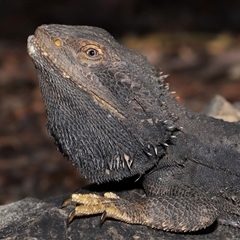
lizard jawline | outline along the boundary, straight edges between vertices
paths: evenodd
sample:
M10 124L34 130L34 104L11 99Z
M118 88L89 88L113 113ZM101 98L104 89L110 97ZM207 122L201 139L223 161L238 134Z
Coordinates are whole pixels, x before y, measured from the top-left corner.
M94 102L101 106L101 108L106 109L119 118L124 119L125 117L124 115L120 113L117 109L103 99L98 96L95 92L89 90L85 87L77 82L65 71L57 64L56 65L56 61L52 60L48 53L38 44L36 37L31 36L31 39L29 39L29 45L28 50L29 54L33 57L33 54L34 56L36 50L38 50L42 57L46 59L52 63L57 69L61 71L63 76L66 78L70 79L70 80L75 82L79 88L86 92L91 96L92 96Z

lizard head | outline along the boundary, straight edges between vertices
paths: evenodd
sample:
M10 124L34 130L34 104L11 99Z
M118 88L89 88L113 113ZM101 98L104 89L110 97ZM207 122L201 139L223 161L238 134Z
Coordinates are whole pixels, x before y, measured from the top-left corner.
M174 128L166 123L166 119L171 124L175 121L162 100L161 96L169 97L165 86L156 69L141 55L119 44L109 33L102 29L94 27L82 26L48 25L42 25L36 31L34 36L30 36L28 40L28 51L35 64L40 85L47 112L47 128L59 149L72 163L76 165L85 176L94 182L102 182L112 180L119 180L123 178L143 173L153 167L158 159L164 152L164 145L170 138Z

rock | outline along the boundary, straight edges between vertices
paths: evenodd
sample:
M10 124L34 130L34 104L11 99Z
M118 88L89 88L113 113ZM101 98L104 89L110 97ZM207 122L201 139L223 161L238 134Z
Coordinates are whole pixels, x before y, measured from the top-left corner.
M227 101L222 96L218 95L216 95L211 101L209 105L207 106L203 112L205 114L209 116L211 116L215 118L222 119L226 121L233 122L240 121L240 110L238 109L233 105Z
M216 223L212 226L204 230L198 232L182 234L183 233L174 233L166 232L139 225L132 225L110 219L106 220L104 224L100 227L100 216L94 216L78 218L75 218L68 228L67 223L68 213L70 213L74 206L69 206L61 210L61 202L70 195L65 195L43 200L32 198L27 198L17 202L6 205L0 206L0 239L60 239L89 239L108 240L112 239L116 240L125 239L148 239L152 240L159 239L173 239L185 240L196 239L206 239L210 240L221 239L237 239L240 235L240 229L221 225ZM130 191L122 191L117 193L119 196L127 198L131 198L139 197L144 194L142 190L132 190Z

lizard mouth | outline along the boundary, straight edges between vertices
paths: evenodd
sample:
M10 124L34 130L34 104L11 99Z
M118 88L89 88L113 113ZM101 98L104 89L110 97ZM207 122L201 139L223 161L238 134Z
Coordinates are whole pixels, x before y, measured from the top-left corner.
M47 52L43 49L38 42L36 37L34 35L30 35L28 38L27 43L28 41L27 47L28 53L33 60L37 61L36 55L40 55L44 58L51 62L56 68L62 72L62 76L66 78L70 79L76 83L78 87L92 96L94 102L95 102L103 108L109 110L111 113L119 118L123 119L126 117L121 113L113 106L106 101L93 91L90 90L85 87L78 82L74 81L72 77L58 65L56 59L55 60L51 59L51 58Z
M28 53L30 56L34 56L33 55L35 52L35 48L33 43L34 39L34 35L30 35L27 40L27 44L28 42L27 47Z
M41 55L42 57L46 59L54 65L57 69L61 71L63 76L66 78L70 78L70 77L57 63L56 58L55 60L51 59L51 57L49 55L38 42L36 37L34 35L30 35L28 38L27 43L28 41L27 47L28 53L34 61L37 61L37 55Z

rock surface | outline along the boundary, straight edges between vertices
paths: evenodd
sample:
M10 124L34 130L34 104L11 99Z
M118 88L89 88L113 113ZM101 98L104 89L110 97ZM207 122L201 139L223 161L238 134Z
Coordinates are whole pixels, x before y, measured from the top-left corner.
M67 196L59 196L54 198L42 200L33 198L27 198L17 202L6 205L0 207L0 239L68 239L103 239L107 240L114 239L114 240L121 239L151 239L182 239L186 240L195 239L238 239L240 235L240 229L221 225L216 223L212 226L205 230L193 233L188 233L184 234L180 233L173 233L152 229L148 227L137 225L131 225L110 219L106 220L104 224L100 227L100 216L96 216L80 218L76 218L68 227L66 221L70 212L74 206L70 206L64 209L61 209L61 203ZM127 191L117 193L122 197L135 197L143 194L142 190L133 190L129 192Z
M204 114L211 116L215 118L222 119L226 121L233 122L240 121L240 111L233 105L221 96L220 95L216 95L211 101L204 111Z

